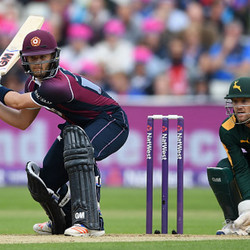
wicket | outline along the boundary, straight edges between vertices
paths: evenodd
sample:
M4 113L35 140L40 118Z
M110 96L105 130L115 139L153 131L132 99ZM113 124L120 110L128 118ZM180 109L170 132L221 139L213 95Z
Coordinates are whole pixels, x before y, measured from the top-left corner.
M147 194L146 203L146 234L152 234L153 208L153 160L154 152L153 154L154 146L153 148L154 128L154 120L158 119L162 120L161 151L162 169L162 202L161 206L162 211L161 216L161 234L168 234L168 174L169 170L168 161L169 156L168 152L169 144L169 119L177 120L177 234L183 234L183 176L184 136L184 120L183 116L173 115L153 115L147 117L147 179L146 190Z

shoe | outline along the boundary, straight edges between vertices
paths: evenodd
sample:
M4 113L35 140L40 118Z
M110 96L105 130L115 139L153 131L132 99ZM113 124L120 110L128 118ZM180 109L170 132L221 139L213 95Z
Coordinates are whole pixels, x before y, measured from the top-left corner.
M34 231L39 234L47 235L51 235L52 233L52 225L51 221L47 221L49 222L39 223L34 225L33 228Z
M99 237L104 235L105 233L105 231L103 230L89 230L89 235L95 237Z
M231 220L226 220L225 223L225 227L224 225L222 229L217 231L216 234L217 235L238 235L245 236L249 234L245 231L241 229L236 229L233 221Z
M73 236L80 237L78 236L85 237L92 236L97 237L101 236L105 234L105 231L103 230L90 230L88 229L84 226L80 224L76 224L71 227L65 230L64 235L67 236Z

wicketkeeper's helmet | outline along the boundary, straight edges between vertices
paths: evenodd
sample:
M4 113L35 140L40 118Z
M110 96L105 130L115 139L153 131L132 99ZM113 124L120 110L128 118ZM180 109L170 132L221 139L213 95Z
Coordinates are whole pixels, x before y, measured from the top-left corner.
M233 81L230 86L228 94L224 97L226 100L226 104L225 106L227 115L229 115L230 117L235 114L237 119L237 114L234 109L235 109L236 105L233 105L233 98L250 98L250 77L242 77ZM250 119L250 118L249 118L244 121L237 121L239 120L234 121L236 125L237 124L242 124L249 123ZM237 105L239 106L243 106L250 106L250 105Z
M49 61L50 63L50 68L47 72L44 78L46 78L53 77L55 74L59 64L59 60L60 50L57 46L57 43L53 35L48 32L44 30L36 30L27 34L23 42L22 50L20 52L21 59L22 61L22 65L24 68L26 73L33 75L33 73L30 69L29 65L30 65L27 61L27 56L31 56L42 55L51 54L53 55L51 60ZM49 62L48 61L44 62L41 63L47 63Z
M233 81L230 86L228 94L223 98L227 99L238 98L242 97L246 98L250 98L250 77L242 77Z

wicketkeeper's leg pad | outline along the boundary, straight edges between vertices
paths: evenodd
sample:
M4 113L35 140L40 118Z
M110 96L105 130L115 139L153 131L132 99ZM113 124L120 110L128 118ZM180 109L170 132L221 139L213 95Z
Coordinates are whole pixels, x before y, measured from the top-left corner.
M232 171L227 167L221 168L223 167L208 167L207 170L208 179L210 186L211 187L224 214L225 219L235 220L238 216L238 204L241 200L241 198L236 185L233 175Z
M99 220L98 203L97 204L96 188L94 166L95 162L94 155L94 150L92 146L88 137L85 132L81 127L74 125L70 125L65 127L63 131L64 145L64 164L68 174L69 178L71 193L71 204L72 220L72 224L81 224L85 225L88 229L95 230L100 230Z
M59 199L58 195L54 193L54 191L46 187L46 186L42 179L39 177L40 169L34 162L28 162L26 166L26 169L28 181L28 188L34 200L40 203L41 207L42 206L49 218L52 222L52 234L63 234L66 228L65 216L63 211L61 207L60 207L58 203Z

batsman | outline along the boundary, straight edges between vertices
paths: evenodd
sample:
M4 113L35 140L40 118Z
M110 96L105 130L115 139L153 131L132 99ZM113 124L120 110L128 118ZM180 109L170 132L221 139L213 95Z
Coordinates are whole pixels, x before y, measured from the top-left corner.
M44 158L41 167L31 161L27 163L26 168L28 183L28 188L33 199L39 203L45 211L49 218L47 222L35 224L32 229L39 234L63 234L67 236L100 236L105 235L104 224L100 208L100 197L101 177L97 162L109 156L121 148L128 138L129 128L126 114L119 104L106 93L102 88L83 77L70 72L59 66L60 50L53 35L43 30L36 30L31 32L25 37L20 55L23 68L29 76L25 84L25 89L23 95L0 85L0 119L17 128L24 130L33 122L42 108L55 113L64 119L65 123L57 125L61 131Z
M225 220L225 226L216 232L217 235L229 235L233 234L238 235L246 235L250 234L250 77L241 77L231 83L228 94L225 96L227 113L229 117L223 121L219 131L219 136L227 154L227 158L221 160L216 167L212 167L207 169L209 183L213 191L224 214Z

